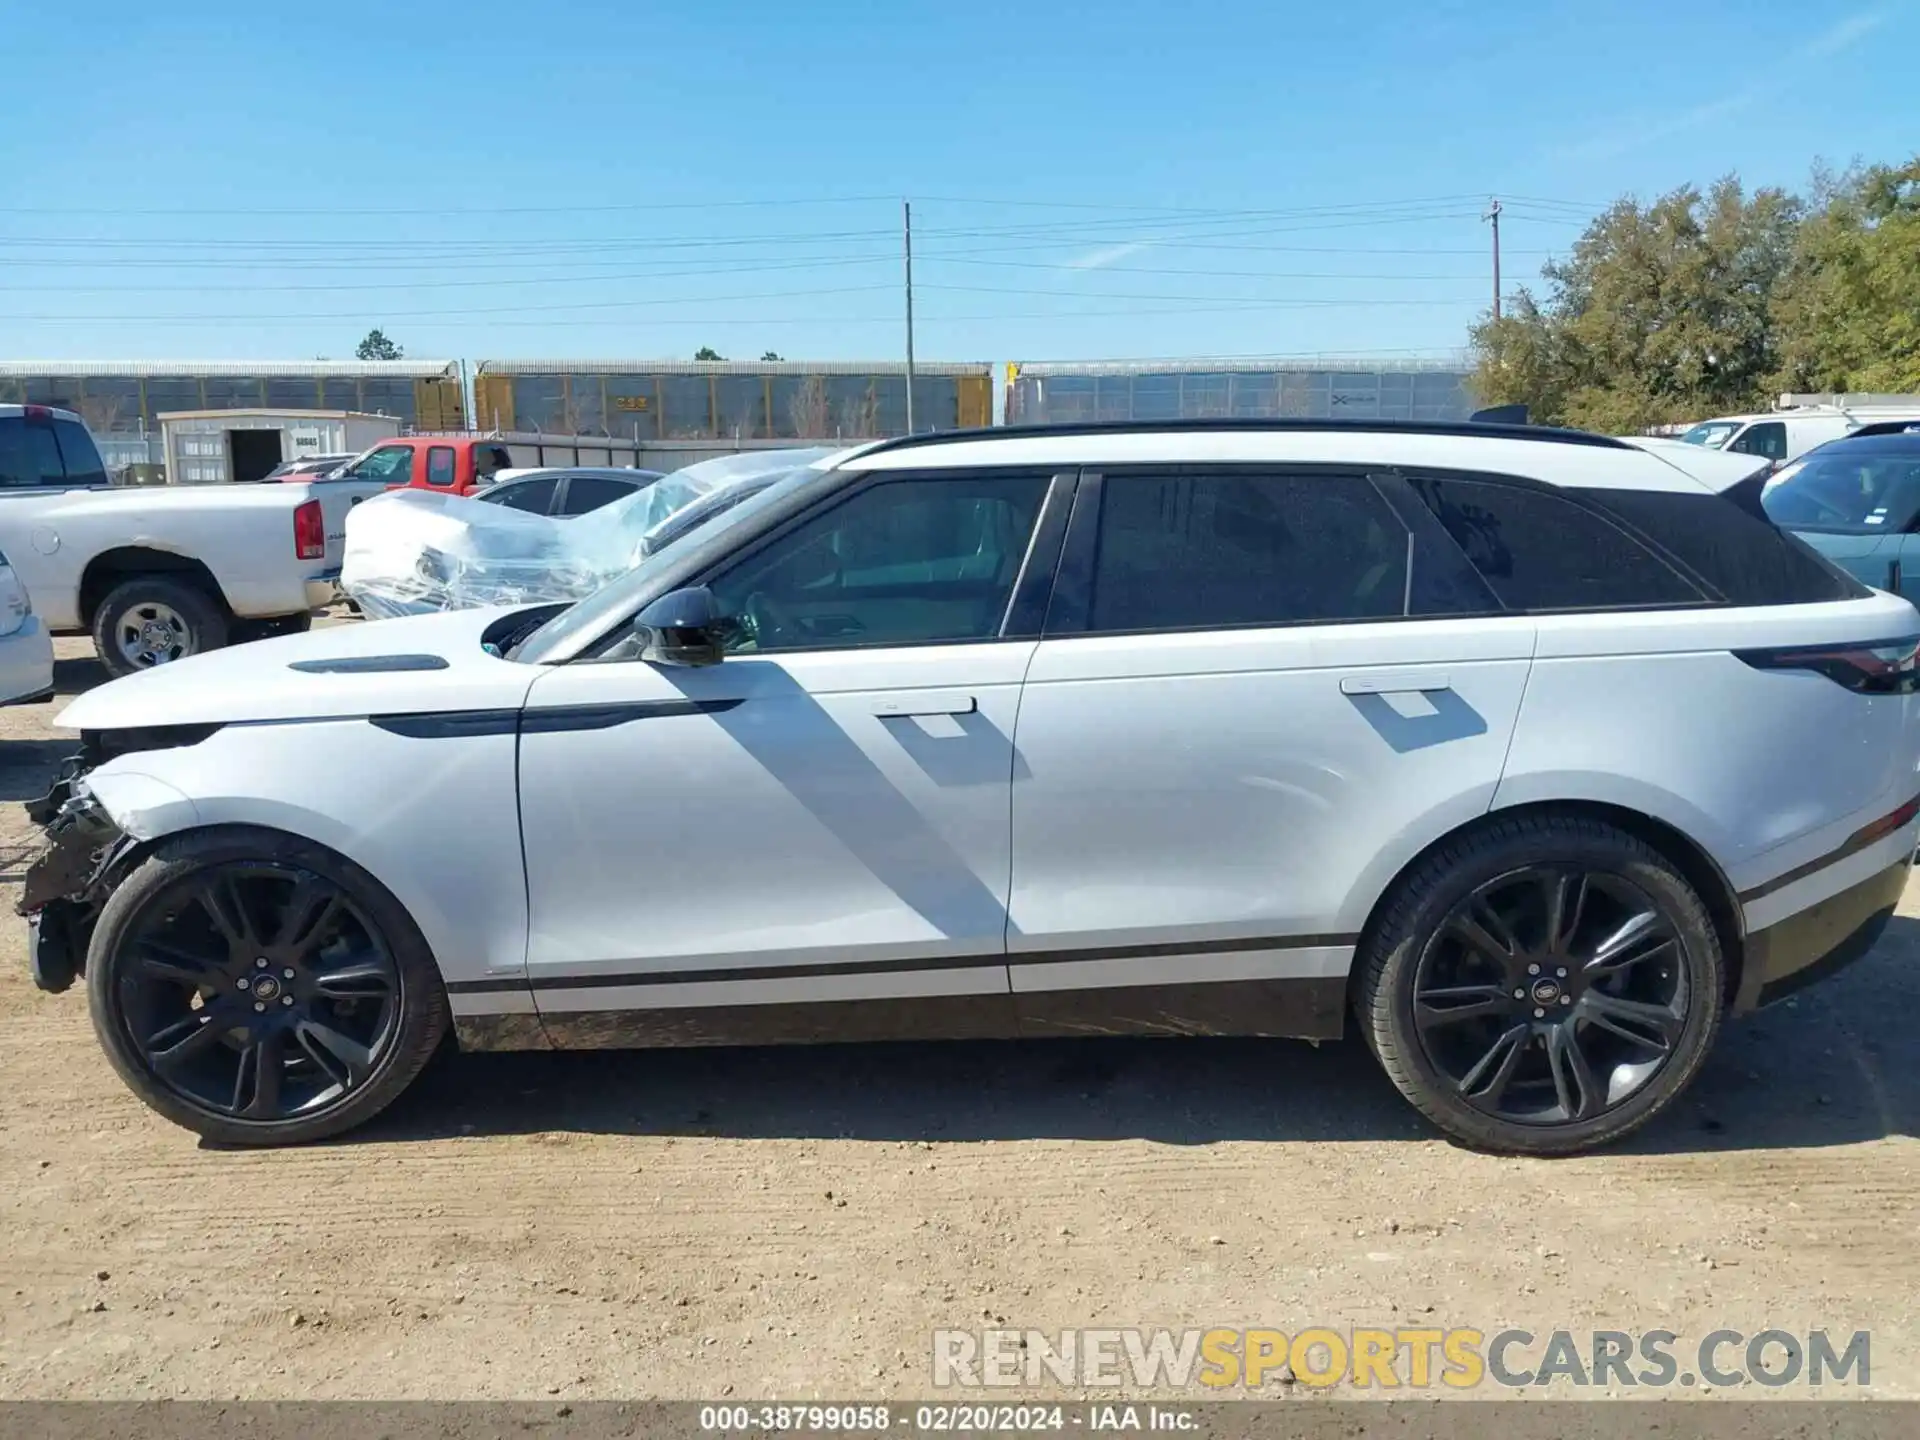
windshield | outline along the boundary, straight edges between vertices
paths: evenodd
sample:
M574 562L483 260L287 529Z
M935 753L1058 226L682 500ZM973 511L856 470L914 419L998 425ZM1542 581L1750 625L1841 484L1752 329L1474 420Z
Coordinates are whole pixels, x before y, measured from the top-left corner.
M1743 421L1705 421L1688 429L1679 438L1684 443L1720 449L1740 427Z
M1867 534L1901 533L1912 528L1920 513L1920 452L1890 454L1840 450L1816 454L1777 473L1763 491L1763 505L1772 521L1785 528L1836 533Z
M662 569L675 563L680 556L732 525L742 523L819 475L819 470L810 467L792 471L755 494L649 551L640 564L547 621L516 647L511 658L527 663L542 663L573 638L596 630L633 608L636 598Z

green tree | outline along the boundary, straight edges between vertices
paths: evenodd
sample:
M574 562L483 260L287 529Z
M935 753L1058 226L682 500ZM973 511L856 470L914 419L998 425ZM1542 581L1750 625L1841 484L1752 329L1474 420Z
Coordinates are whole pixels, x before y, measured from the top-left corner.
M702 346L696 352L693 358L697 362L717 362L724 361L725 357L716 350L708 346Z
M760 358L762 362L781 362L784 358L779 354L772 350L766 350Z
M1618 432L1762 404L1780 360L1773 348L1772 299L1793 258L1802 203L1779 189L1762 189L1748 196L1731 176L1706 191L1684 186L1645 206L1624 198L1592 222L1565 260L1544 266L1545 300L1522 288L1501 320L1485 319L1471 333L1476 359L1475 389L1485 403L1528 403L1537 420Z
M1792 263L1772 305L1780 354L1773 387L1779 391L1920 392L1920 156L1899 167L1879 166L1817 183L1816 208L1800 229Z
M380 328L373 328L355 349L357 358L364 361L385 360L398 360L404 358L404 351L386 336Z

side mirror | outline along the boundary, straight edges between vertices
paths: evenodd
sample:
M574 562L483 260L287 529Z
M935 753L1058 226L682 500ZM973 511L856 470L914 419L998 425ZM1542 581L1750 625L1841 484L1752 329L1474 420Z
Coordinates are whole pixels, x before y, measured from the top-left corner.
M635 618L632 628L641 660L652 664L679 666L702 666L720 663L724 658L726 636L731 627L718 615L711 591L703 585L674 591L651 602Z

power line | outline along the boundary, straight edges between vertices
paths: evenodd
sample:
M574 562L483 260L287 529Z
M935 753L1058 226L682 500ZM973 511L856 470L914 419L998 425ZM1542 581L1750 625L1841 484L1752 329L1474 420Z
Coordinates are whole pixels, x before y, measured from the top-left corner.
M1261 310L1421 307L1461 308L1478 302L1458 299L1349 299L1238 300L1217 304L1218 297L1208 297L1209 304L1105 311L1061 310L963 315L919 315L921 322L962 323L1031 319L1050 320L1093 318L1148 318ZM177 316L114 316L54 315L0 316L0 323L81 324L164 323L171 325L247 325L267 321L346 321L356 324L393 318L390 311L366 310L336 314ZM646 322L654 325L787 324L833 325L854 324L900 324L897 312L883 316L814 315L800 316L654 316ZM484 317L508 311L452 311L407 317L436 319L449 326L572 326L623 322L591 320L497 320ZM565 308L608 312L626 309L642 301ZM894 291L895 285L862 289ZM551 307L526 307L544 313Z
M154 248L260 249L264 252L338 249L362 253L385 251L408 254L436 247L466 254L568 252L630 247L673 248L776 244L810 244L891 238L895 231L868 229L740 235L698 235L476 239L472 237L437 239L344 238L55 236L37 235L0 236L0 247L44 246L105 249ZM1205 234L1260 234L1412 223L1467 217L1472 211L1455 206L1443 209L1401 203L1372 207L1323 207L1317 210L1228 212L1187 222L1182 229L1206 226ZM1029 239L1050 236L1079 237L1087 243L1146 240L1172 244L1181 234L1140 234L1138 226L1111 219L997 226L923 227L923 237ZM1210 227L1289 219L1305 220L1307 224L1261 226L1241 232Z

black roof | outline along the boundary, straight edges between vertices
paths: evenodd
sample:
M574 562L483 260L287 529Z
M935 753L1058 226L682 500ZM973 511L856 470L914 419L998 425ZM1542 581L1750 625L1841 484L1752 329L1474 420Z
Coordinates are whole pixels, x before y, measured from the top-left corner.
M902 436L877 443L867 453L940 444L1004 438L1037 438L1050 436L1162 433L1271 432L1324 433L1382 433L1508 439L1622 449L1635 448L1613 437L1554 427L1471 421L1439 422L1420 421L1214 418L991 426Z
M1850 433L1846 436L1828 441L1808 452L1804 458L1827 453L1910 455L1920 454L1920 425L1887 422Z

